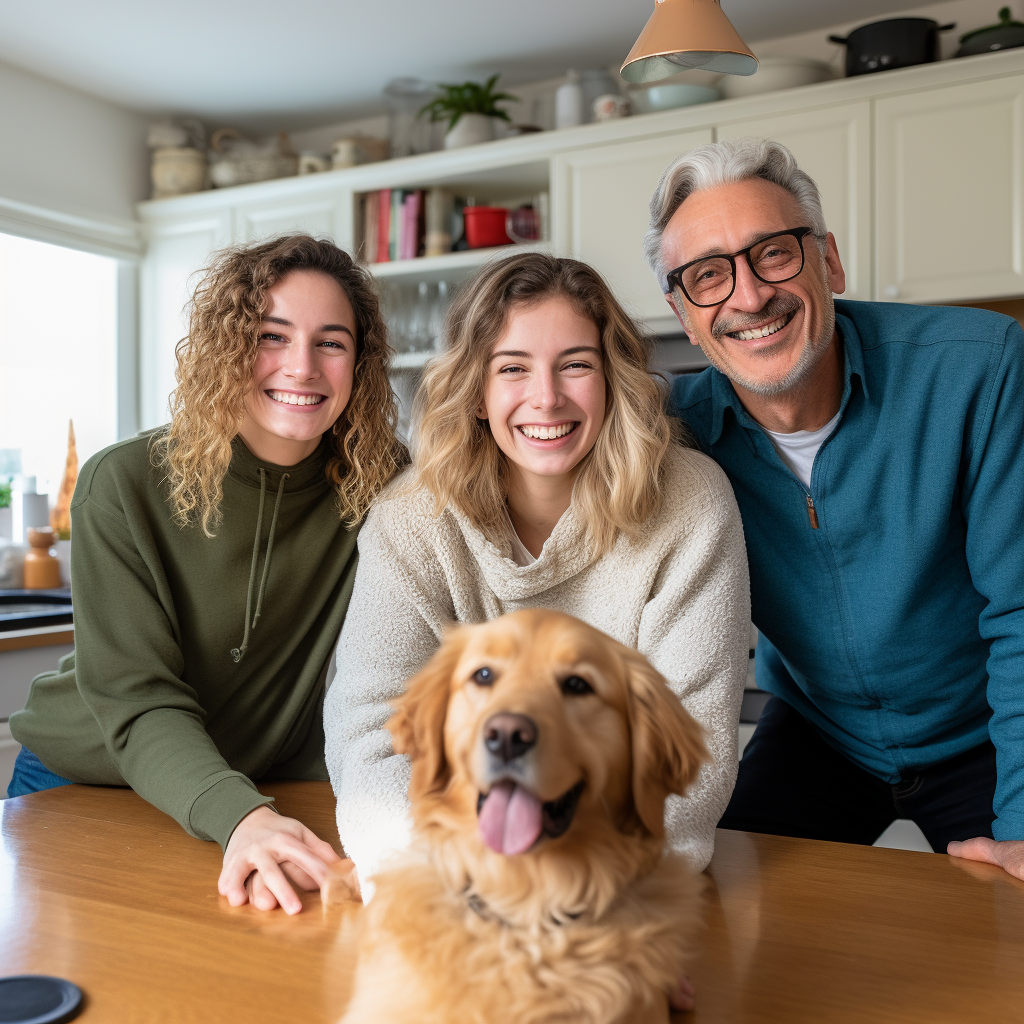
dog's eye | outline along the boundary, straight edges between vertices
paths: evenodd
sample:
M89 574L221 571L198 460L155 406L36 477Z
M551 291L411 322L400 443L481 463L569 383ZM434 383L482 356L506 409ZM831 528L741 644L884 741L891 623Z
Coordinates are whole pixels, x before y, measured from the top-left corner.
M594 692L592 687L586 680L579 676L570 676L561 683L561 688L563 693L571 695L582 695Z
M482 667L474 672L471 678L473 682L480 686L492 686L495 680L493 671L487 667Z

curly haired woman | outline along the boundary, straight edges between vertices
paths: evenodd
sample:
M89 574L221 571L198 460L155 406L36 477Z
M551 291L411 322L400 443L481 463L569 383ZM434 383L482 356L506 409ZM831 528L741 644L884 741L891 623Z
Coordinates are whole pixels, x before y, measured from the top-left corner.
M374 873L384 853L407 842L408 759L394 754L384 725L406 681L434 654L449 623L486 621L520 608L547 607L573 614L646 655L704 727L713 757L686 798L671 798L666 810L669 840L700 870L710 861L716 823L728 801L737 770L737 722L747 662L749 592L743 535L735 498L723 473L709 458L679 443L663 410L663 395L648 369L649 348L596 271L574 260L527 253L485 267L451 306L447 326L448 350L427 368L417 399L419 426L413 468L377 501L359 538L360 560L351 609L337 649L339 670L326 702L327 761L338 799L338 831L363 880Z
M219 889L232 903L297 912L302 905L290 884L317 889L337 854L300 823L276 814L253 784L260 779L326 779L322 714L325 675L353 591L357 528L370 503L405 459L394 434L395 404L387 376L389 353L384 322L368 275L332 243L295 236L220 252L194 293L188 336L180 342L171 426L108 447L84 465L72 503L76 650L53 672L34 679L26 708L11 718L11 732L22 745L9 796L74 782L129 786L198 838L217 841L225 850Z

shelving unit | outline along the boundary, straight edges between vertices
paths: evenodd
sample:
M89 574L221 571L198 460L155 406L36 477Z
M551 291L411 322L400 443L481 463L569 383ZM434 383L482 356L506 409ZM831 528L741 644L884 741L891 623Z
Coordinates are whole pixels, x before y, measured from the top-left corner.
M499 247L452 252L437 256L368 264L367 268L374 277L384 279L405 277L418 281L423 280L433 283L443 280L466 279L489 260L525 251L552 252L553 247L550 241L529 244L509 245Z
M218 247L297 230L330 237L349 252L359 252L361 196L377 190L442 187L461 197L501 205L549 192L551 238L535 248L584 259L603 273L622 303L658 335L680 332L640 251L651 193L665 166L688 149L712 140L766 134L787 145L816 182L847 273L846 298L927 302L975 302L1024 295L1024 188L1020 154L1024 152L1024 48L791 89L351 168L138 204L145 244L140 303L140 427L166 422L167 397L174 387L174 347L186 330L181 313L189 296L189 278ZM370 265L369 271L385 284L463 282L486 260L514 250L503 247ZM395 367L406 392L431 352L402 353ZM698 354L682 347L662 364L690 363ZM951 147L950 137L969 141Z

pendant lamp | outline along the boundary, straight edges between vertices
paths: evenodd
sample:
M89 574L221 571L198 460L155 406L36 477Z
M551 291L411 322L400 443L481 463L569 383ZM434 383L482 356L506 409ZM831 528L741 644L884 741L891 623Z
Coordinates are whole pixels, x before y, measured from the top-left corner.
M730 23L717 0L656 0L655 9L621 68L621 75L628 82L638 84L660 80L685 69L699 68L706 71L738 75L753 75L758 67L758 61Z

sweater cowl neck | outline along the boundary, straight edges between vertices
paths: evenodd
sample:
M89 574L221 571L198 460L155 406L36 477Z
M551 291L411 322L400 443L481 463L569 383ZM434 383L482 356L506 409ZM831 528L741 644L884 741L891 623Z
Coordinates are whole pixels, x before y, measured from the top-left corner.
M288 475L284 490L289 493L315 487L323 490L329 486L325 473L328 451L327 441L323 437L314 452L304 460L292 466L282 466L262 460L252 453L239 435L232 442L232 456L228 472L231 478L241 483L259 489L261 484L260 470L264 470L267 489L273 491L277 489L284 474Z
M496 543L489 539L459 510L450 507L448 511L453 517L489 588L502 601L528 600L564 582L585 569L596 560L586 542L584 525L577 513L574 502L559 519L537 559L528 566L520 567L513 561L510 539Z

